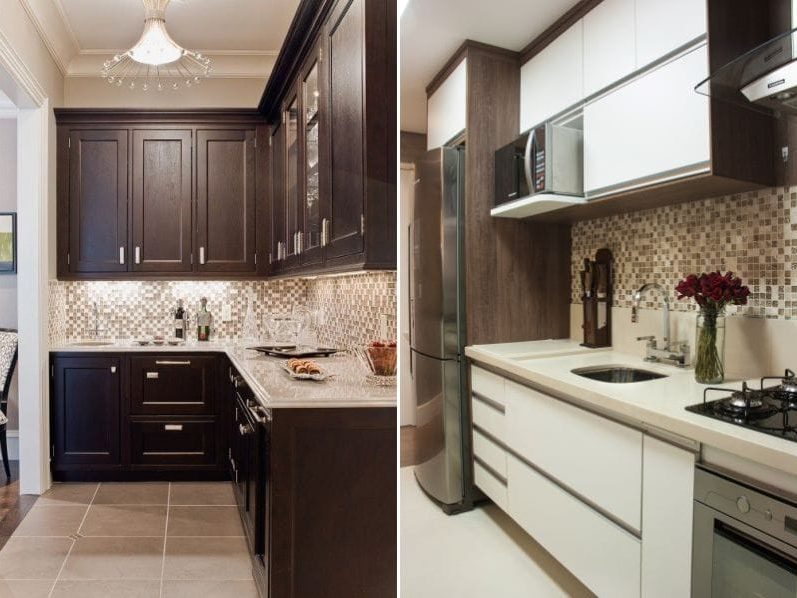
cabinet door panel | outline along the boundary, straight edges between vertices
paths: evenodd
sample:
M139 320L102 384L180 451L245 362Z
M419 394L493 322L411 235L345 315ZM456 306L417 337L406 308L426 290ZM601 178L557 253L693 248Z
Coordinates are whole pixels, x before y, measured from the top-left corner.
M197 272L221 272L246 273L255 271L255 216L256 212L254 130L197 130L197 245L198 251Z
M109 129L105 130L75 130L70 132L69 171L69 267L71 272L122 272L128 269L127 215L128 205L128 130Z
M635 43L634 0L604 0L583 17L584 44L583 52L584 68L584 97L588 96L612 84L633 72L635 68Z
M285 141L286 145L285 154L286 158L285 205L287 244L285 267L290 268L296 267L299 262L299 234L302 228L301 219L301 190L302 186L299 176L301 170L301 160L299 126L299 96L294 94L286 105L284 112Z
M361 225L364 212L364 167L365 149L363 139L363 64L364 0L340 0L328 28L328 45L329 67L328 100L330 147L329 159L330 179L329 212L331 221L326 257L333 258L362 252L364 247Z
M584 185L587 193L594 196L628 186L637 186L708 170L710 158L710 131L708 98L695 93L693 87L695 83L705 77L708 67L706 46L702 46L687 54L650 72L585 106L584 111Z
M635 0L636 44L636 58L637 68L641 68L657 60L672 51L707 33L707 2L703 0L670 0L666 2L659 0Z
M324 101L321 97L322 87L320 77L321 65L319 61L320 49L316 48L303 72L301 91L302 95L303 167L303 183L302 218L303 228L301 261L303 265L316 264L322 261L321 241L322 225L321 203L322 199L320 166L327 161L323 149L324 129L322 128L321 109Z
M286 237L285 199L285 128L278 124L273 132L271 140L271 194L270 199L271 231L271 250L272 270L282 270L282 260Z
M210 414L214 412L215 366L216 358L211 356L164 354L157 357L131 356L131 413L136 414L167 415L193 415Z
M73 358L59 358L54 361L51 424L52 441L54 446L54 466L69 465L93 465L110 466L120 464L120 440L121 360L117 357L77 357Z
M197 420L171 419L139 420L135 419L130 422L131 462L132 466L153 466L158 467L169 466L212 465L216 463L215 430L215 421L210 419Z
M191 270L191 130L154 131L150 130L133 130L133 224L132 229L133 251L132 262L134 271L149 272L178 272Z

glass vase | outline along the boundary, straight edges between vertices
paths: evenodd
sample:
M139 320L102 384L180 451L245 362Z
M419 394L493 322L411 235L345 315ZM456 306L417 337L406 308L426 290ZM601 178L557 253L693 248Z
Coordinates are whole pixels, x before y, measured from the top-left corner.
M701 309L697 319L695 366L695 378L698 383L707 384L717 384L724 382L724 355L725 333L725 314L722 310Z

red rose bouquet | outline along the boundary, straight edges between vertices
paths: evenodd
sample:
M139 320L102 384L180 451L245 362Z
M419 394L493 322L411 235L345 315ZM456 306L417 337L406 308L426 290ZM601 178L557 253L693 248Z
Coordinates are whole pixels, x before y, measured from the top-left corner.
M718 271L715 272L689 275L675 287L679 299L692 298L700 308L697 324L697 342L695 366L695 377L698 382L709 384L721 383L724 379L724 310L727 305L745 305L750 292L749 288L743 284L741 279L729 271L724 274Z

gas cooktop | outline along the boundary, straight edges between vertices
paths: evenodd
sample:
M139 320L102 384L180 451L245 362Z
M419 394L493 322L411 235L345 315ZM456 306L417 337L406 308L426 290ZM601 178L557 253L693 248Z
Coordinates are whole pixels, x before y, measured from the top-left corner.
M759 388L750 388L745 381L740 391L731 391L726 388L707 387L704 391L704 399L702 403L686 407L687 410L716 419L797 442L797 379L794 372L787 369L784 376L769 376L761 379ZM708 394L721 393L725 395L708 401ZM771 386L766 385L774 380L779 382Z

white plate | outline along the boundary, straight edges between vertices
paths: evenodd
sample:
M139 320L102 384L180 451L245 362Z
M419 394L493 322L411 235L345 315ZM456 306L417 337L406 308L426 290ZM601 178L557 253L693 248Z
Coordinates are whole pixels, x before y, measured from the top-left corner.
M292 378L302 380L307 380L322 381L330 377L331 375L327 373L322 369L321 373L317 374L295 373L287 364L286 362L280 364L280 367L289 374Z

